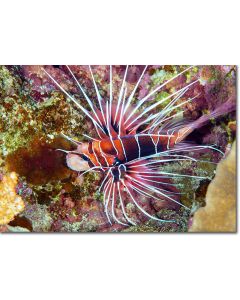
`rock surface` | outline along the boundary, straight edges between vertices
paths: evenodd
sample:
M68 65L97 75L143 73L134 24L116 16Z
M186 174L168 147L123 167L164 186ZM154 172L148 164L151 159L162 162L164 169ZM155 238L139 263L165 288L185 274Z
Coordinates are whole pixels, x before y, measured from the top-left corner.
M216 172L216 176L211 183L208 188L206 196L206 206L199 209L195 214L193 218L193 222L190 228L189 232L236 232L236 143L234 143L230 152L226 159L219 163Z

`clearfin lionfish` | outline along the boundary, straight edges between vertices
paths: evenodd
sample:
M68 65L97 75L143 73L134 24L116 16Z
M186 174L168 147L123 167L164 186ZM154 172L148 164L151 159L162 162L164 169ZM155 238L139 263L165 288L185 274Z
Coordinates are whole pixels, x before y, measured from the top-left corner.
M85 90L72 71L70 67L66 67L86 100L86 107L83 106L58 83L45 69L44 71L56 85L92 122L96 130L97 138L88 137L91 141L82 143L64 135L78 147L73 151L67 151L67 163L68 167L83 174L90 171L102 172L104 176L99 189L104 194L104 209L109 222L113 222L124 225L136 225L136 222L129 217L126 210L127 203L131 203L144 215L151 219L163 222L174 222L174 220L163 220L148 212L147 208L138 199L143 197L147 199L156 199L163 205L174 205L187 207L180 202L178 190L171 180L175 177L198 177L192 175L173 173L164 171L162 167L164 163L174 162L184 160L196 161L193 157L189 156L188 152L210 149L220 151L211 145L197 145L184 142L185 138L195 129L200 127L211 118L215 118L233 109L232 101L228 101L209 114L205 115L194 121L186 121L176 109L193 100L198 96L180 102L184 94L200 80L192 81L182 88L158 101L151 99L168 84L193 67L188 67L184 70L155 88L141 99L134 99L137 90L147 68L145 67L132 91L128 93L126 85L126 77L128 73L128 65L126 67L117 99L113 97L113 77L112 66L109 67L109 99L102 98L91 67L89 69L96 94L95 99L90 99ZM117 208L122 210L121 217L117 216L116 212ZM162 110L158 110L159 106L167 103Z

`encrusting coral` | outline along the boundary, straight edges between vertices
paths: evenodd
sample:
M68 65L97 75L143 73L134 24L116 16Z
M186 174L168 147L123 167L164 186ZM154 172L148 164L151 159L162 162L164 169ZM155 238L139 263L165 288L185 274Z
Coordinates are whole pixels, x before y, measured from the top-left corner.
M226 159L219 163L216 172L216 176L211 183L208 188L206 196L206 206L199 209L195 214L193 218L193 223L189 231L192 232L236 232L236 144L234 143L230 152Z
M20 196L16 194L16 188L18 180L17 174L14 171L3 176L2 180L0 182L0 225L4 225L9 223L17 215L22 211L23 211L25 206L24 202Z

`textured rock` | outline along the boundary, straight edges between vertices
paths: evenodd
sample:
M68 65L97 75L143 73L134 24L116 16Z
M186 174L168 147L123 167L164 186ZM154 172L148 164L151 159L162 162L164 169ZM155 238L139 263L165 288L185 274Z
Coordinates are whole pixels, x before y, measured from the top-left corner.
M195 214L193 218L193 222L189 232L236 232L236 145L234 142L232 149L227 158L220 162L217 168L216 172L216 176L208 188L206 196L206 207L200 208Z
M24 217L31 221L32 229L33 232L47 232L50 230L52 222L52 218L47 209L46 205L32 204L34 205L27 205L24 212Z

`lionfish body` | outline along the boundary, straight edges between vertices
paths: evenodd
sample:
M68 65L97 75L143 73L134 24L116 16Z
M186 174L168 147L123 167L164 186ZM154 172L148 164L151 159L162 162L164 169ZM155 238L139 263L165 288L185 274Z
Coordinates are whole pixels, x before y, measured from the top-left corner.
M197 161L192 157L188 156L186 152L209 149L218 150L213 147L183 143L183 139L195 129L198 128L211 118L219 116L234 109L229 101L208 115L204 115L197 120L189 122L179 117L179 113L172 114L177 108L194 99L195 97L177 104L181 98L198 80L192 82L183 88L166 97L166 98L143 109L143 104L167 84L191 68L188 68L156 88L146 96L138 101L136 105L132 105L134 95L147 67L146 66L131 94L127 98L127 90L125 83L128 67L126 69L117 102L113 102L112 83L112 70L110 66L110 99L104 102L97 87L91 67L89 67L97 97L96 105L90 99L68 66L69 71L75 80L85 98L90 109L89 111L63 89L50 74L46 73L55 83L82 111L92 122L99 138L90 138L90 142L80 143L64 135L78 147L73 151L67 152L67 163L70 168L83 174L90 171L102 172L104 177L99 190L103 190L105 212L110 223L115 222L123 225L136 224L127 214L126 205L131 202L145 217L164 222L171 222L175 220L163 220L149 213L146 205L138 199L143 197L148 201L157 200L162 207L171 207L182 206L189 209L180 202L178 190L171 180L175 177L198 177L191 175L165 172L163 167L165 163L177 162L186 160ZM171 101L158 113L155 108L167 100ZM122 213L119 217L115 212L119 207Z
M78 151L86 156L92 164L92 166L108 167L112 167L117 165L126 163L136 159L140 159L146 156L159 153L162 151L167 149L168 141L172 137L168 137L151 134L147 135L136 134L132 135L120 136L115 138L102 140L100 141L95 141L87 143L78 147Z

